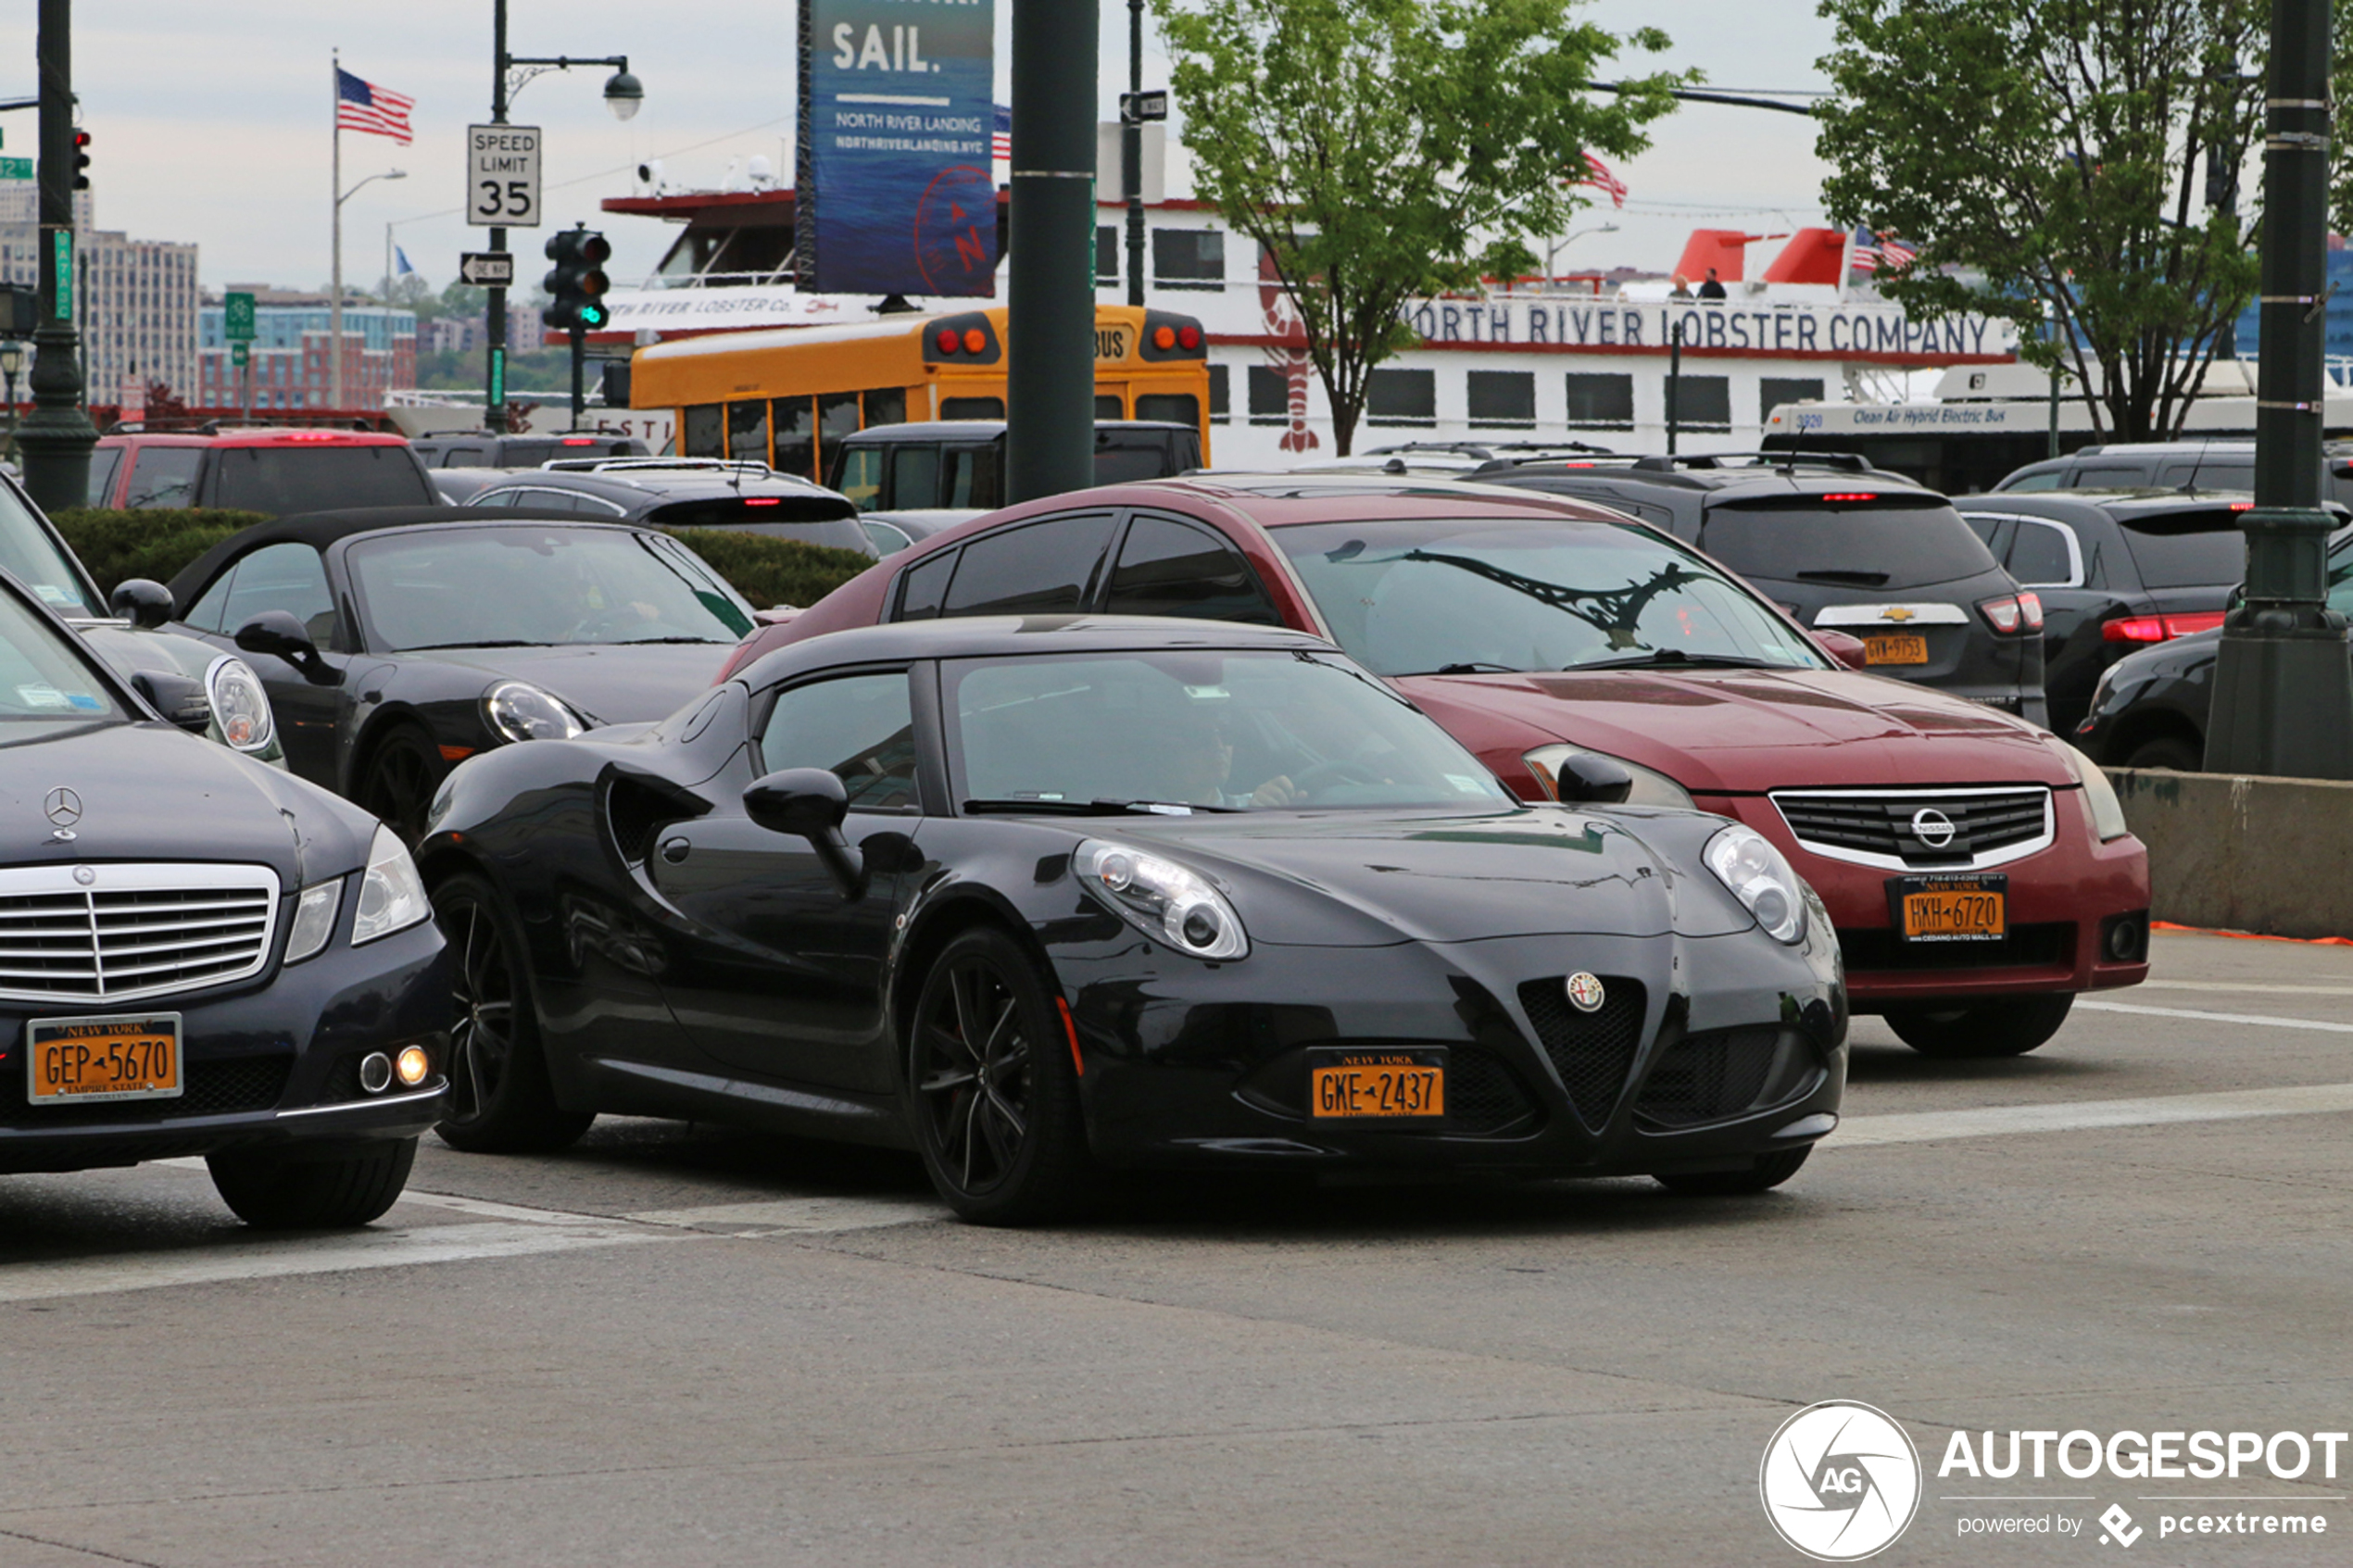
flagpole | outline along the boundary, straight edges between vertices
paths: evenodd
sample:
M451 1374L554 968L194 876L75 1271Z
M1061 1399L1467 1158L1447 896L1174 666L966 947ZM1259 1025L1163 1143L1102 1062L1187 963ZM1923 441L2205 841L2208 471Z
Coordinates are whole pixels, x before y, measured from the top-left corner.
M343 280L342 275L341 232L342 188L340 179L341 102L339 53L337 49L332 55L334 119L331 195L333 199L331 303L331 402L338 413L344 406Z

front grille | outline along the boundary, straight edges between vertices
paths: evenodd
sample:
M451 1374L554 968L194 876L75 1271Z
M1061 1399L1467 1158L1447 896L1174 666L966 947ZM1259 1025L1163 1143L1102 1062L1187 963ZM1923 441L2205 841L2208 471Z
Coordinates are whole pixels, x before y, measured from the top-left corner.
M1445 1085L1445 1115L1452 1130L1477 1135L1492 1135L1520 1123L1535 1112L1537 1104L1514 1073L1501 1061L1480 1051L1456 1048L1449 1052Z
M0 1074L0 1111L12 1126L23 1129L78 1124L120 1123L265 1110L276 1108L283 1095L295 1059L289 1054L183 1062L183 1093L178 1098L77 1103L69 1101L30 1105L23 1065L15 1063Z
M1751 1026L1687 1035L1661 1056L1637 1097L1636 1111L1644 1121L1680 1128L1735 1115L1755 1106L1764 1089L1780 1042L1781 1032L1773 1026Z
M2048 841L2052 834L2049 790L2037 786L2018 789L1957 792L1781 792L1771 797L1793 835L1810 849L1835 859L1919 866L1969 866L2007 849L2021 853ZM1947 842L1936 845L1935 815L1950 822L1953 832ZM1923 812L1933 813L1923 825L1919 822Z
M267 868L188 865L79 867L95 873L92 884L81 885L68 866L0 872L0 996L37 1000L135 1000L246 977L261 971L268 960L278 899L278 879Z
M1519 986L1519 999L1545 1053L1559 1074L1578 1116L1589 1127L1598 1131L1607 1121L1622 1091L1641 1042L1647 997L1643 985L1634 979L1604 976L1604 999L1600 1009L1589 1013L1577 1010L1567 1000L1565 976L1528 982Z
M2012 924L2004 939L1992 942L1911 943L1901 940L1891 928L1840 930L1837 934L1845 967L1850 973L1905 971L2017 967L2073 967L2075 926L2072 922Z

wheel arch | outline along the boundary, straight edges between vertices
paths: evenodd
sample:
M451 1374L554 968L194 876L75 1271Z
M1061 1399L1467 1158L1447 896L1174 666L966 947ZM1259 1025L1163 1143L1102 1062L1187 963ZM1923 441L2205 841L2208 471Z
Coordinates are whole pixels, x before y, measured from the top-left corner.
M897 1047L904 1045L903 1029L923 984L938 954L959 936L971 930L985 927L999 929L1011 937L1035 963L1050 993L1061 996L1060 977L1032 926L1000 893L977 884L962 884L944 891L920 907L911 920L898 946L888 994L890 1035Z
M2133 752L2151 741L2171 738L2183 740L2202 754L2207 739L2199 725L2176 709L2151 706L2121 716L2108 740L2101 761L2108 766L2124 766Z

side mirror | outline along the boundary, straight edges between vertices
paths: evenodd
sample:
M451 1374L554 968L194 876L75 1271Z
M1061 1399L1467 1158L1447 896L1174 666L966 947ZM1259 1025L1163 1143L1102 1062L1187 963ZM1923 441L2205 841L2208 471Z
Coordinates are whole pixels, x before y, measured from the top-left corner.
M214 716L204 683L177 674L143 671L132 673L130 684L160 717L187 732L200 735L208 733Z
M137 628L149 630L160 627L170 620L175 607L173 596L163 584L149 579L129 579L118 584L110 595L109 607L113 613Z
M325 685L338 684L340 673L324 661L304 624L285 610L266 610L241 626L232 639L242 651L274 656L295 666L309 683Z
M1849 633L1827 629L1816 629L1811 633L1819 646L1842 667L1863 671L1869 669L1868 649L1863 640Z
M1570 754L1561 764L1555 780L1560 800L1566 803L1617 804L1626 802L1633 784L1633 776L1626 768L1608 759L1580 751Z
M849 847L839 829L848 810L847 794L839 778L828 770L794 768L767 774L748 786L742 797L746 812L754 822L771 832L805 838L849 900L862 898L868 880L860 857Z

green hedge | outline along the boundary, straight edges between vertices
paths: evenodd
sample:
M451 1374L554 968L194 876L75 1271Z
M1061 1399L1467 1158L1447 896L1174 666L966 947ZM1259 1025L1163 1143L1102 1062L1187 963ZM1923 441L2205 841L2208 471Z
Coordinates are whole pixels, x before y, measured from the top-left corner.
M263 514L238 510L172 508L132 510L69 508L55 514L53 521L105 595L128 578L142 577L166 583L214 545L246 527L268 520Z
M875 564L873 558L852 551L735 531L712 529L678 529L673 535L709 563L757 608L784 605L805 608Z

